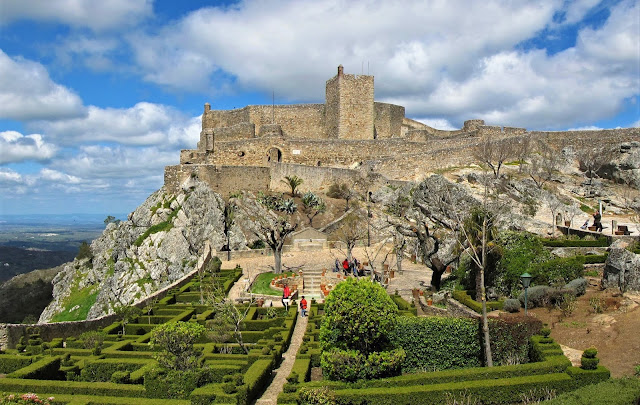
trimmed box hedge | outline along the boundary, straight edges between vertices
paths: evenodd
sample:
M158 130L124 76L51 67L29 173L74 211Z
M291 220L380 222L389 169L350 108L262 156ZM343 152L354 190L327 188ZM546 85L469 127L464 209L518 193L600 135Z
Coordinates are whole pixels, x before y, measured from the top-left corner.
M581 240L551 239L545 238L541 239L544 246L549 247L605 247L609 246L609 241L607 237L601 237L596 240Z
M144 387L137 385L130 385L118 384L107 382L96 382L92 383L88 382L64 381L42 380L8 378L0 379L0 391L7 392L29 392L59 394L108 396L131 397L146 397Z
M114 372L119 371L126 371L131 373L149 364L156 364L156 362L152 360L146 360L122 358L109 358L107 359L102 359L91 362L84 366L81 372L81 377L83 381L96 382L100 381L105 382L110 381Z
M5 374L11 373L17 370L27 366L32 363L32 357L28 356L9 355L5 354L0 354L0 373Z
M454 290L452 295L454 299L478 313L482 313L482 304L474 300L466 291L460 290ZM487 311L502 310L504 301L487 301Z
M61 356L56 356L52 357L45 357L27 366L17 370L7 375L8 378L31 379L36 379L57 380L63 378L62 373L59 372L62 358Z

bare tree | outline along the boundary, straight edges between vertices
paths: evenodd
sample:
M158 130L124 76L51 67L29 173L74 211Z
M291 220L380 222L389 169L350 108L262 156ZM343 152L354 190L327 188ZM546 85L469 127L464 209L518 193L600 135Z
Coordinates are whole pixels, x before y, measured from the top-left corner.
M366 239L367 235L367 223L364 217L365 214L359 211L355 211L346 215L343 219L340 225L333 233L336 239L344 243L346 248L346 255L348 260L351 261L352 257L352 251L353 249L359 241Z
M243 210L249 220L247 224L255 235L263 241L273 250L274 258L274 272L278 274L282 273L282 250L287 236L297 229L297 224L293 224L289 222L290 215L296 212L297 206L292 199L285 199L280 195L264 195L261 192L255 200L242 198L242 197L235 200L236 205L238 210Z
M532 145L531 139L529 135L525 135L517 138L516 153L519 163L519 172L523 172L523 167L531 153Z
M218 343L223 343L228 341L232 336L246 354L249 354L249 349L244 343L242 333L244 322L252 304L255 302L255 298L252 297L248 305L238 308L231 300L224 298L212 304L215 310L214 318L207 321L206 326L210 332L209 335L212 340Z
M282 252L286 237L297 229L297 224L290 224L287 219L283 217L275 215L269 215L260 219L256 223L257 231L253 232L261 239L273 250L274 258L274 274L282 274Z
M540 139L537 143L538 154L532 159L531 163L527 169L527 172L538 188L542 188L546 182L550 181L555 172L557 171L560 165L561 159L560 153L552 147L550 145L546 140Z
M516 150L517 140L514 138L510 138L497 140L493 140L491 136L487 136L484 140L477 144L474 150L474 156L479 162L488 166L493 172L495 179L499 178L501 167L507 159L513 158L516 154Z

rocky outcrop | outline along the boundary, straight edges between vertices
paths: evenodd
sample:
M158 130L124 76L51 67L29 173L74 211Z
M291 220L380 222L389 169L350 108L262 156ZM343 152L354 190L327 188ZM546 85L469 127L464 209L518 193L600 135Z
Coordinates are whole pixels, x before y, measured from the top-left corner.
M224 231L225 227L224 200L203 183L196 182L187 189L176 195L167 194L163 188L155 192L129 216L127 221L109 224L101 236L91 243L92 257L74 261L65 265L63 270L53 279L53 300L42 313L40 322L61 320L94 319L103 315L112 313L118 306L131 304L168 285L194 270L198 257L202 254L206 241L209 241L213 250L219 250L228 243ZM233 236L232 247L246 248L246 239L236 230Z
M640 255L635 254L628 250L620 247L612 247L606 260L603 275L602 284L603 288L620 288L623 292L630 291L640 291Z
M614 158L609 164L604 165L597 173L600 177L612 180L618 183L627 184L636 188L640 188L640 142L636 141L621 144L619 149Z

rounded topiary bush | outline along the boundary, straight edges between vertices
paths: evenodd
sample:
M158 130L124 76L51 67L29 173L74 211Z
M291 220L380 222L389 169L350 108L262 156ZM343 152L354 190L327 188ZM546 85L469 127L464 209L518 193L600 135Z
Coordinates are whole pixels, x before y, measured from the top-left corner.
M541 285L539 286L535 286L528 288L527 295L527 308L544 307L549 304L549 292L551 289L550 287ZM525 302L525 294L523 291L518 297L518 299L524 308Z
M517 299L506 299L504 302L503 306L503 310L507 312L514 313L516 313L520 311L521 305L519 300Z
M585 370L596 370L600 359L596 358L590 358L582 357L581 360L581 368Z
M578 278L571 281L567 284L565 285L564 289L567 289L572 291L577 296L581 296L585 294L588 283L588 281L584 278Z
M597 349L592 347L587 349L583 352L582 356L588 358L595 358L597 354Z

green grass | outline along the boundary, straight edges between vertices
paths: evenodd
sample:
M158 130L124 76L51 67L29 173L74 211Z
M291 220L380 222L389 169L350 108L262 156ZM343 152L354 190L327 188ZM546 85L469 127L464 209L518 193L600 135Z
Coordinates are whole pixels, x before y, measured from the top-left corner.
M281 295L283 291L276 290L270 287L271 280L279 275L270 272L258 275L252 286L251 292L256 294L275 295ZM286 272L281 275L291 276L294 272Z
M580 206L580 210L586 213L590 214L594 212L593 208L590 207L585 204L581 204Z
M76 286L72 287L72 292L65 300L64 310L61 312L53 316L51 320L53 322L61 322L70 321L85 320L90 309L96 301L99 290L93 285L78 290Z

